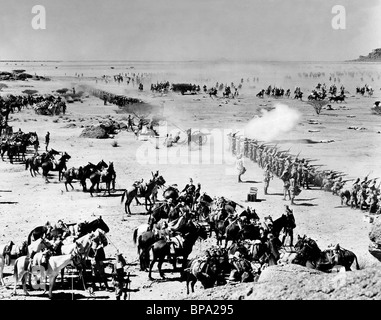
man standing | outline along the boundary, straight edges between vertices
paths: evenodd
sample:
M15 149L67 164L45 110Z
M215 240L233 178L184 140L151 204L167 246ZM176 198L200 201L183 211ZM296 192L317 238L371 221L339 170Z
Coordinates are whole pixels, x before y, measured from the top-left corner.
M48 148L50 140L50 135L49 131L48 131L45 137L46 151L48 151Z
M246 171L246 169L243 164L242 154L237 155L236 168L238 172L238 181L239 183L242 182L241 177Z
M270 180L274 178L273 177L272 173L270 169L270 164L267 164L265 169L264 178L264 193L265 195L269 194L267 192Z
M289 182L290 177L290 173L287 167L283 172L281 176L281 178L283 182L283 189L284 195L283 200L286 200L287 194L289 197L289 199L291 199L290 186L290 180Z
M282 244L283 246L288 235L290 238L289 246L293 246L293 230L296 226L295 220L292 209L290 209L288 205L285 206L286 210L285 214L286 220L286 224L283 231L284 232L282 240Z

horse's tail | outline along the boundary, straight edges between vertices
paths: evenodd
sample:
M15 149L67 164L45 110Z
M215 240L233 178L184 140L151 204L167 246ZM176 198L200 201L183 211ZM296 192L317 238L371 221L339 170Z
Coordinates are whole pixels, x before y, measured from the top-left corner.
M360 270L360 268L357 257L354 253L354 257L356 264L356 270Z
M29 234L27 238L27 244L30 245L32 241L32 235L34 231L33 229Z
M121 203L124 201L125 195L127 199L127 190L126 188L122 195L121 199Z
M133 241L136 246L137 240L137 238L138 228L136 228L133 233Z
M25 162L25 170L28 170L29 164L29 160L28 158Z
M17 258L15 262L14 267L13 274L16 285L19 279L18 278L18 266L19 258Z

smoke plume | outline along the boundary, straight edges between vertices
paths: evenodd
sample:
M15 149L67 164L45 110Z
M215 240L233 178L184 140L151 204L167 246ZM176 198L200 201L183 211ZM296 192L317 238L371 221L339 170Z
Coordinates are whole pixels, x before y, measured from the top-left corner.
M291 131L297 124L301 116L301 114L297 111L284 104L276 104L274 110L268 111L264 109L261 110L262 114L261 116L253 118L244 128L244 133L245 137L258 140L265 141L270 141L276 138L281 134Z

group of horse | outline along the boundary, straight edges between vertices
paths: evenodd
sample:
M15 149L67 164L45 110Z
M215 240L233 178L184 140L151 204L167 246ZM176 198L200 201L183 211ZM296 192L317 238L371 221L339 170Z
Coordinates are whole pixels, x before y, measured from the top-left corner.
M149 217L147 223L141 225L134 230L133 241L137 247L141 270L148 271L148 277L152 280L152 269L157 261L160 275L164 280L165 276L161 265L166 261L172 264L174 271L180 271L182 281L186 280L188 294L190 282L193 291L194 284L199 279L205 288L218 284L226 284L226 276L230 275L230 280L239 281L254 281L265 267L285 263L295 263L324 271L330 271L339 263L349 270L354 260L358 269L357 257L351 252L342 248L338 249L339 260L333 260L333 248L322 251L318 248L316 242L306 237L299 237L295 246L287 246L279 239L287 225L287 216L283 215L274 221L271 216L265 217L262 223L255 211L248 208L237 214L239 205L233 201L227 200L222 197L213 199L204 192L193 205L189 214L176 210L184 205L184 201L178 194L174 196L173 188L169 187L163 191L164 202L157 203L149 211ZM208 250L206 255L187 260L197 239L205 240L215 235L217 250ZM182 257L181 267L177 268L177 259ZM169 205L169 200L171 205L175 200L175 206Z
M27 288L28 284L34 288L44 289L44 294L46 291L46 284L49 284L49 298L52 298L52 292L57 278L61 273L61 285L64 281L64 268L70 265L74 266L77 270L84 286L88 279L87 266L87 260L91 251L96 249L98 243L102 243L103 247L108 244L106 233L109 232L109 228L102 218L102 216L90 222L73 223L64 227L71 231L66 233L61 228L49 228L47 225L35 227L29 234L26 240L20 244L16 244L12 241L0 245L0 285L6 286L2 275L5 267L13 268L14 283L13 294L17 295L17 285L21 281L25 295L29 295ZM31 283L33 274L35 282ZM96 279L92 278L93 286ZM40 284L36 283L39 279ZM77 284L81 284L78 280Z
M68 191L68 184L73 191L74 187L71 183L76 180L79 181L84 192L89 191L92 197L95 190L99 192L100 188L99 187L100 183L106 183L106 191L110 196L111 188L115 190L115 184L116 174L113 162L105 163L103 159L96 164L96 165L90 162L84 166L67 168L67 161L72 157L66 152L59 152L51 148L50 150L41 154L36 154L31 157L26 159L25 164L25 169L30 171L32 177L35 177L39 172L39 168L42 168L42 175L46 182L49 182L48 175L49 171L58 171L58 181L64 180L66 191ZM89 179L91 183L89 190L87 188L87 179ZM59 156L61 157L57 160L55 160L55 156Z
M15 161L26 161L26 155L28 146L38 146L39 142L38 137L36 132L25 133L21 131L2 136L0 144L0 152L2 161L4 161L4 155L6 154L11 164Z

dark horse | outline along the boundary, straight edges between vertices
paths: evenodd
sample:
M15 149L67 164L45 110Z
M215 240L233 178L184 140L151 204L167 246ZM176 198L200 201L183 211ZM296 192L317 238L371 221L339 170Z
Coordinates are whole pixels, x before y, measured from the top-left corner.
M59 173L59 181L61 181L61 177L63 176L62 172L67 169L66 163L71 157L70 155L65 152L64 152L60 159L58 160L58 164L53 164L52 160L48 160L41 165L43 173L42 174L45 179L46 182L49 182L48 177L48 172L51 171L58 171Z
M305 238L300 245L300 248L297 254L292 263L297 264L325 272L329 272L336 265L340 265L344 267L346 271L350 271L353 263L356 262L356 269L359 270L360 268L358 263L357 256L353 252L339 247L338 250L338 259L335 261L333 258L333 254L334 254L332 249L321 251L316 242L316 241L310 238Z
M36 176L36 172L39 173L39 167L41 167L42 163L53 159L55 155L59 155L59 152L53 149L52 149L47 152L40 155L37 154L33 156L26 159L25 164L25 170L29 169L32 177Z
M113 186L113 190L115 190L115 185L116 173L114 169L114 165L113 162L110 162L105 172L103 171L97 171L91 174L89 178L92 184L89 190L92 197L95 186L97 186L97 191L99 191L99 184L101 183L105 183L106 185L106 190L110 196L110 193L111 185Z
M200 236L204 241L207 237L207 233L205 229L201 226L189 220L186 227L187 231L183 236L176 236L182 238L182 243L178 247L176 242L173 237L168 241L164 239L157 241L150 246L149 250L153 249L152 250L153 258L150 264L149 269L149 279L153 279L151 275L153 266L158 261L158 268L160 276L164 279L165 277L162 271L161 267L164 261L165 257L172 258L172 262L175 269L177 257L181 256L183 257L182 261L181 274L183 277L183 272L185 269L188 261L188 257L191 252L196 241ZM174 254L171 254L171 246L175 244L174 250Z
M86 183L86 179L89 179L90 177L94 172L101 171L105 168L109 167L108 166L102 159L97 165L94 165L94 164L90 162L86 165L82 167L76 168L73 167L65 171L63 175L65 179L65 185L66 191L68 191L67 184L71 186L73 191L74 188L71 183L74 180L79 180L82 186L84 193L87 189Z
M108 226L104 221L101 216L100 217L90 222L85 221L85 222L78 223L77 226L78 231L77 238L79 238L91 232L95 231L99 228L105 232L109 232L109 228ZM35 228L29 233L27 240L28 245L32 243L34 241L42 237L47 235L48 229L46 226L39 226Z
M173 203L177 203L180 193L178 189L177 188L173 186L169 186L163 193L163 198L167 200L172 199Z
M148 212L151 208L148 208L147 199L151 207L152 205L152 201L151 203L150 197L154 188L157 186L161 186L165 184L165 182L166 182L162 176L155 176L144 186L142 186L138 184L134 183L133 186L128 189L125 190L120 201L123 202L125 197L126 197L125 207L125 211L127 214L131 214L130 205L133 199L137 197L144 197L145 199L145 207ZM137 194L140 189L140 195Z

